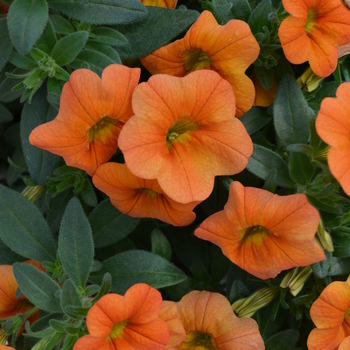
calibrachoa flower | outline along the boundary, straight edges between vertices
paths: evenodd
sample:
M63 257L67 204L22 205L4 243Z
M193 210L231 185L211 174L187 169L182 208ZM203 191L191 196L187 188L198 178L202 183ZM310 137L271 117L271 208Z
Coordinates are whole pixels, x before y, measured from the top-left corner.
M98 168L93 178L94 185L109 196L112 204L121 212L132 217L148 217L155 218L176 226L186 226L193 222L196 216L192 210L198 203L181 204L174 201L166 196L156 180L145 180L137 177L130 172L125 164L111 163L106 163Z
M326 98L322 101L320 110L316 120L316 131L323 141L331 146L329 150L327 158L330 171L340 184L347 195L350 195L350 110L349 105L350 87L350 83L344 83L339 86L336 93L336 98Z
M338 46L346 44L350 41L350 11L338 0L283 0L283 5L286 11L292 15L281 22L279 30L279 36L285 56L291 62L295 64L300 64L309 61L312 71L317 75L321 77L327 77L334 71L337 65L338 57L337 50Z
M332 350L337 349L340 344L346 337L350 336L350 276L346 282L333 282L326 287L318 298L313 304L310 310L310 315L317 328L312 330L308 338L307 344L309 350ZM349 338L347 338L339 349L348 349L345 344L349 344Z
M127 122L120 133L119 146L123 153L129 170L137 176L146 179L157 179L160 186L167 196L180 203L187 203L201 201L209 196L213 188L215 175L234 175L244 169L253 150L252 142L243 125L235 116L234 94L230 84L216 73L208 70L201 70L192 73L183 78L161 75L152 76L147 83L141 83L135 90L133 95L132 104L135 115Z
M325 254L314 240L319 221L319 212L309 204L304 194L297 194L285 196L279 196L258 188L245 187L238 182L232 182L229 191L229 198L223 210L214 214L205 220L195 232L195 236L209 241L219 246L227 257L234 263L251 274L262 279L273 278L282 271L293 267L306 266L325 259Z
M39 126L32 131L29 138L31 144L63 157L67 164L85 170L91 177L98 167L109 160L116 151L118 146L118 135L123 125L133 114L131 106L131 98L133 91L139 80L140 69L136 68L132 69L118 64L109 65L103 72L101 81L98 75L88 69L80 69L73 72L68 82L64 85L61 96L59 112L56 118L52 121Z
M222 294L203 291L193 291L185 295L177 304L177 315L184 328L186 333L186 337L182 342L166 349L173 350L187 349L190 350L200 349L221 350L261 350L265 349L264 343L255 320L249 318L239 319L234 313L228 300Z
M350 336L349 336L345 338L341 343L339 347L339 350L346 350L350 349Z
M146 6L153 6L169 8L175 9L177 2L177 0L138 0L141 2Z
M259 54L260 48L247 23L239 20L231 20L225 26L220 26L216 21L213 15L208 11L203 11L197 20L188 31L184 38L169 44L155 51L151 54L141 59L141 63L153 74L162 73L182 77L193 71L203 69L209 69L218 72L222 77L230 82L235 94L237 111L236 116L238 117L250 109L254 101L254 86L252 82L245 74L246 69L256 60Z
M162 301L161 294L155 289L145 284L140 283L135 285L128 289L124 296L116 294L108 294L104 296L94 304L88 313L86 322L88 330L90 334L82 337L75 344L73 350L110 350L114 349L123 350L163 350L168 342L169 338L169 331L165 322L159 318Z

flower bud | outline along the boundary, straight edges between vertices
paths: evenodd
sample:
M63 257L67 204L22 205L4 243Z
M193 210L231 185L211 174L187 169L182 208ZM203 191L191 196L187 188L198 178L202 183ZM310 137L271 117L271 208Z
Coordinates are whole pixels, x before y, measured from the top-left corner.
M308 267L298 267L288 272L287 274L282 281L280 285L281 288L289 288L290 292L293 296L295 296L300 292L304 285L304 284L309 276L312 272L312 270L310 266L306 266Z
M313 73L313 72L310 67L297 79L298 86L302 89L304 88L306 91L310 92L316 89L323 78L320 77Z

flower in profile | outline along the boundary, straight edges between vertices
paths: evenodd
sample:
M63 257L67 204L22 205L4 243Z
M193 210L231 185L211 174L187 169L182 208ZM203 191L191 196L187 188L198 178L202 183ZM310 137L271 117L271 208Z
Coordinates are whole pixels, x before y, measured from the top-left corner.
M132 349L155 350L163 350L168 342L169 338L169 331L165 322L159 318L159 315L162 304L162 298L160 293L155 289L145 284L141 283L130 287L124 296L116 294L108 294L104 296L93 305L88 313L86 322L88 330L90 334L84 336L75 343L73 350L85 350L108 349L128 350Z
M312 304L310 311L310 315L317 328L313 329L310 334L307 341L308 349L311 350L317 350L321 349L328 350L338 349L339 345L344 341L344 343L339 349L348 349L347 344L350 344L350 276L345 283L337 281L330 284L324 289L317 300Z
M228 300L222 294L203 291L192 291L184 296L177 304L177 315L185 330L186 336L182 342L167 349L172 350L188 349L189 350L199 349L222 350L242 349L249 350L261 350L265 349L264 343L255 320L248 318L240 319L234 313ZM170 332L172 331L171 326L169 326Z
M125 164L111 163L107 163L100 166L97 170L93 178L94 185L109 196L112 204L121 212L132 217L148 217L155 218L175 226L186 226L193 222L196 216L192 210L198 203L181 204L174 201L166 196L156 180L147 180L139 178L132 174L128 169Z
M262 279L274 278L283 270L300 266L307 266L325 259L324 252L314 240L320 217L318 211L309 204L304 194L297 194L285 196L279 196L258 188L245 187L238 182L232 182L229 191L229 198L223 210L207 218L194 233L198 237L209 241L219 246L227 257L234 263L251 274Z
M320 110L316 119L316 130L321 139L329 145L330 147L327 158L330 170L333 175L340 184L346 194L350 196L350 110L349 105L350 87L350 83L343 83L338 87L336 94L336 98L326 98L322 101Z
M175 76L182 77L193 71L203 69L213 70L219 73L221 77L229 81L234 91L237 109L236 116L239 117L244 113L250 109L254 101L254 86L252 82L245 74L246 69L256 60L259 54L260 48L247 23L239 20L231 20L225 26L220 26L216 21L213 15L208 11L203 11L197 20L188 31L184 38L169 44L155 51L149 55L141 58L141 63L153 74L163 73Z
M236 174L244 169L253 150L252 142L244 126L235 116L234 94L230 84L216 73L208 70L200 70L181 78L165 75L154 75L148 81L137 86L133 95L132 104L135 115L124 125L119 138L119 146L123 153L127 167L132 173L141 178L148 179L157 179L160 186L167 196L179 203L186 203L203 201L209 196L213 188L215 176Z
M146 6L154 6L168 8L174 9L175 8L177 4L177 0L138 0Z
M279 36L285 56L292 64L300 64L309 61L312 70L318 77L327 77L334 71L337 65L338 58L337 47L345 44L350 41L350 11L339 0L317 1L305 0L283 0L283 5L285 10L292 15L281 22L279 30Z
M39 126L32 131L29 138L31 144L55 154L62 156L68 165L83 169L92 177L98 166L108 161L118 148L118 135L123 125L133 114L131 106L131 98L133 91L139 80L140 69L136 68L132 69L118 64L109 65L103 72L101 80L94 72L84 69L80 69L73 72L69 80L63 87L58 115L54 120Z

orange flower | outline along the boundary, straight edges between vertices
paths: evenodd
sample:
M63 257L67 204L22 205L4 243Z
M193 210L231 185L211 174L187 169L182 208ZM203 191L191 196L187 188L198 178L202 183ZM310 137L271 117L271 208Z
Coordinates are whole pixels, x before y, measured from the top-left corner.
M223 210L214 214L204 221L195 232L195 236L209 241L219 246L223 252L231 261L254 276L263 279L273 278L283 270L300 266L306 266L325 259L325 254L314 240L319 221L319 212L308 203L305 195L301 194L290 195L282 197L258 188L244 187L238 182L232 182L229 191L229 198Z
M349 336L345 338L341 343L339 347L339 350L346 350L350 349L350 336Z
M222 295L218 293L212 293L205 291L192 291L183 297L177 304L177 315L185 330L186 334L186 338L182 342L166 348L170 350L191 349L205 349L228 350L236 349L253 350L261 350L265 349L264 343L255 320L248 318L239 319L234 313L228 300ZM170 332L173 330L169 324Z
M0 345L0 350L15 350L15 349L9 346L4 345Z
M310 310L310 315L317 328L313 329L310 334L307 341L308 349L311 350L317 350L321 349L326 350L332 350L337 349L340 344L346 337L350 336L350 276L346 282L334 282L328 285L323 291L317 300L313 304ZM340 349L348 349L345 344L350 344L348 337Z
M159 318L162 301L161 294L155 289L145 284L140 283L135 285L128 289L124 296L116 294L108 294L101 298L88 312L86 323L90 334L82 337L75 344L73 350L110 350L114 349L123 350L137 349L150 350L163 350L169 339L169 331L166 323Z
M275 97L277 93L278 87L275 81L273 81L273 83L270 89L269 90L265 90L263 86L261 84L254 70L250 77L252 80L255 87L255 99L253 105L256 106L267 107L271 105L274 101Z
M98 168L93 178L94 185L109 196L113 205L124 214L134 217L148 217L155 218L176 226L186 226L193 222L196 216L192 211L194 207L197 203L181 204L174 201L166 196L156 180L145 180L137 177L130 172L125 164L111 163L106 163Z
M178 0L138 0L146 6L154 6L168 8L174 9L176 7L177 1Z
M157 50L151 54L141 59L141 63L153 74L163 73L175 76L182 77L193 71L203 69L209 69L218 72L222 77L230 82L235 94L237 111L236 116L238 117L250 109L254 101L254 86L252 82L245 74L246 69L256 60L259 54L260 48L247 23L239 20L232 20L223 26L218 25L213 15L208 11L203 11L197 20L188 31L184 38L169 44Z
M349 105L350 87L350 83L344 83L337 88L336 98L326 98L322 101L320 110L316 120L316 131L323 141L331 146L328 155L328 163L331 172L340 184L347 195L350 195L350 110Z
M350 11L338 0L317 1L315 0L283 0L284 9L292 15L282 22L279 29L279 36L285 56L291 62L295 64L300 64L309 61L312 71L317 75L321 77L327 77L334 71L337 65L338 57L337 50L338 46L344 45L350 41Z
M131 96L135 87L138 83L140 72L140 68L133 69L117 64L109 65L103 72L102 80L94 73L86 69L80 69L73 72L68 82L64 85L61 97L59 112L55 119L34 129L30 135L29 140L31 144L63 157L67 164L85 170L91 177L99 166L108 161L117 149L119 132L124 124L133 114L131 106Z
M119 145L124 155L126 163L130 171L140 178L149 179L157 179L160 186L167 196L180 203L187 203L201 201L209 196L213 188L215 175L234 175L244 169L252 152L252 142L243 125L235 116L234 95L229 83L220 77L217 73L206 70L194 72L183 78L179 78L166 75L156 75L151 77L147 83L140 84L135 90L133 97L132 104L135 115L126 123L120 134Z
M169 340L167 345L164 349L172 349L180 344L184 341L186 337L186 333L184 328L178 317L177 310L177 306L175 302L169 301L163 301L161 310L159 316L167 325L169 330Z

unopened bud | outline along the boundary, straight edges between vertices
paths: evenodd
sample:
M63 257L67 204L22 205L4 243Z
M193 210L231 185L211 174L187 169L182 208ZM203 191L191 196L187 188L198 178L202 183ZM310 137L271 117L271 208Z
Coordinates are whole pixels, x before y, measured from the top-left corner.
M334 250L332 240L330 235L324 228L322 220L320 219L315 238L315 241L319 244L321 248L330 252L334 252L332 251Z
M2 327L1 329L0 327L0 345L6 345L8 336L7 335Z
M318 76L314 74L310 67L297 79L297 83L301 89L305 89L306 91L310 92L316 89L323 78Z
M304 285L306 281L312 272L312 270L310 266L306 266L308 267L298 267L294 269L291 271L289 271L282 281L280 285L281 288L289 288L290 292L293 296L295 296L300 292Z
M33 203L38 199L42 192L44 188L44 185L40 186L28 186L22 191L22 195L26 198Z
M255 292L250 296L246 298L241 299L232 304L232 308L238 317L243 318L251 317L257 311L261 308L269 304L274 298L279 291L279 287L267 287L259 290Z

